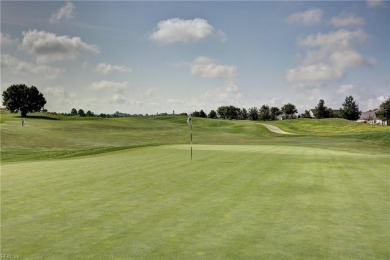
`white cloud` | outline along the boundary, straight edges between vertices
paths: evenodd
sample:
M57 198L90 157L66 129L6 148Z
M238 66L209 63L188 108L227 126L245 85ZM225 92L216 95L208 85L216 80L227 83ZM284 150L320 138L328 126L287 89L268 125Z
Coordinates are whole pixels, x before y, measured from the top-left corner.
M301 64L307 66L305 65L309 65L322 62L328 58L329 52L323 49L318 49L320 50L315 49L317 50L308 50L306 56L302 61Z
M343 13L338 16L332 18L330 22L333 25L337 27L360 26L361 26L365 24L365 19L361 17L354 16L354 15L343 12Z
M120 66L104 63L99 63L96 67L96 71L102 74L107 74L111 72L132 72L132 69L128 67L124 66Z
M1 56L1 66L3 69L7 69L11 72L15 74L26 74L31 73L29 74L43 75L43 77L51 79L54 79L59 77L63 74L63 70L56 68L50 66L30 63L23 61L20 60L10 55L6 54L2 55Z
M159 22L155 31L150 35L150 39L158 42L167 44L177 42L194 42L202 40L208 37L213 35L214 31L214 27L209 24L207 20L198 18L191 20L185 20L178 18L170 18L172 19L163 20ZM226 35L223 36L226 38Z
M59 99L62 98L71 98L76 96L76 94L72 93L68 93L68 91L63 87L58 85L53 87L48 87L43 90L43 93L48 96L54 97Z
M95 82L91 83L90 86L91 89L100 90L104 90L104 89L117 91L120 92L127 88L128 86L128 81L119 82L113 81L108 81L102 80L104 81Z
M143 92L142 96L151 97L155 96L158 90L158 88L148 88Z
M332 67L329 64L320 63L314 64L304 66L300 66L297 68L288 70L286 76L287 81L295 84L302 85L307 85L307 84L311 85L318 86L328 81L333 81L341 79L344 75L344 71L340 69Z
M228 38L226 34L227 33L221 32L223 31L218 31L216 34L217 38L219 38L221 42L226 42Z
M337 50L341 48L351 48L355 42L363 42L367 41L369 37L367 33L360 29L353 31L343 29L339 29L341 30L330 32L325 34L319 33L316 35L311 35L303 39L298 40L298 44L302 46L309 47L319 47L324 48L328 50Z
M385 1L381 0L367 0L367 6L371 8L380 7L386 6Z
M219 106L229 104L239 106L242 102L242 90L236 85L237 67L232 65L224 65L217 63L219 62L208 57L200 56L193 60L190 65L192 75L199 76L208 79L213 79L220 78L226 81L218 88L208 90L200 96L192 98L188 105L188 109L203 109L207 110L214 109Z
M362 105L362 109L363 111L367 111L373 109L379 108L380 104L382 104L386 99L386 97L384 96L374 96L374 97L364 100Z
M291 23L302 23L306 25L315 24L313 23L318 23L321 19L323 15L323 11L320 9L310 9L303 12L299 12L291 14L287 19L288 22Z
M344 69L366 65L371 65L375 64L375 60L369 59L365 59L361 54L356 51L352 49L348 49L350 50L344 50L332 52L329 56L329 63L333 66L342 69Z
M227 105L227 104L236 106L240 106L242 102L243 95L241 90L236 84L234 80L227 80L224 85L217 89L212 89L207 91L203 94L193 100L194 105L196 104L197 107L202 108L207 110L216 108L222 105Z
M74 18L74 11L75 7L72 3L68 1L65 6L61 7L57 12L53 13L50 19L50 23L54 23L59 22L59 21L64 19L68 20Z
M379 96L376 98L378 102L382 103L386 101L388 99L384 96Z
M115 94L111 97L110 102L112 104L117 104L122 105L126 103L127 101L126 97L120 94Z
M329 82L341 80L345 76L348 69L354 67L373 65L377 62L373 59L368 59L354 49L354 45L358 43L364 42L370 37L362 30L358 30L352 31L341 29L340 30L323 34L311 35L303 39L298 40L298 45L309 48L306 56L302 61L300 66L296 68L287 70L286 75L286 80L291 83L302 86L309 85L319 87Z
M345 84L347 85L342 85L338 88L336 92L338 93L336 94L344 94L353 89L355 87L351 84Z
M88 44L82 41L79 37L59 36L48 32L35 30L31 30L27 32L23 32L23 40L21 46L21 48L25 50L31 54L35 56L38 62L47 63L57 61L68 60L75 59L81 52L86 51L94 53L100 53L98 46Z
M0 32L0 45L3 46L10 46L14 44L15 44L16 40L12 39L9 34L5 34Z
M221 65L219 64L215 61L210 58L202 56L197 58L192 62L191 67L191 71L192 75L196 75L205 78L234 78L236 75L237 67L235 66L225 65Z
M81 104L86 104L85 100L83 100L77 99L77 94L75 93L70 93L63 87L59 85L43 88L42 92L47 100L47 104L44 107L50 111L62 112L66 112L69 113L72 107L76 107Z

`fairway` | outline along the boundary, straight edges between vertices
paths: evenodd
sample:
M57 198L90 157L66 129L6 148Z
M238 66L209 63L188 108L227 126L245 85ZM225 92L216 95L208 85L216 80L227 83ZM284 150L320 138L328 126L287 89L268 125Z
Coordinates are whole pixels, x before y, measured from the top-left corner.
M190 162L189 145L180 144L144 147L64 159L8 162L2 164L1 183L2 221L1 240L2 254L17 255L24 259L129 259L134 258L157 259L184 259L201 258L212 259L261 258L315 258L388 259L390 254L389 247L389 163L390 155L386 153L347 151L339 149L280 144L194 145L194 161Z

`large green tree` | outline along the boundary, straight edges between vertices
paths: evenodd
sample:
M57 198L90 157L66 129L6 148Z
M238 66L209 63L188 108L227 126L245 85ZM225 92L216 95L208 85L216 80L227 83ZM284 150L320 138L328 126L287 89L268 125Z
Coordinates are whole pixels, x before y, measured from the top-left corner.
M301 114L301 118L311 118L310 112L307 110L305 110L304 113Z
M39 92L37 88L34 86L29 87L24 84L16 84L10 86L2 93L3 99L3 105L12 113L16 113L20 112L22 117L26 117L27 113L31 113L40 111L46 103L46 99L44 98L43 94Z
M78 113L76 109L77 108L72 108L71 113L70 112L71 116L76 116Z
M86 114L87 117L94 117L95 115L92 111L88 110Z
M390 125L389 123L390 121L390 97L382 103L379 107L379 109L375 112L378 117L379 118L383 121L386 121L388 126Z
M81 117L85 117L86 115L83 109L79 109L78 111L78 115Z
M265 120L270 120L271 118L271 114L270 109L268 105L264 105L260 108L259 113L259 119L262 120L267 121Z
M199 115L199 117L203 118L207 118L207 114L202 110L200 110Z
M246 109L245 108L241 108L243 109L240 109L240 118L241 120L245 120L248 119L248 113Z
M255 120L255 121L259 119L259 111L257 107L253 107L249 109L249 111L248 115L250 120Z
M234 106L230 105L231 106L222 106L218 107L217 112L220 118L227 119L239 119L240 111L240 109Z
M213 118L213 119L217 118L217 114L215 110L211 110L209 114L208 113L208 118Z
M325 106L325 103L323 99L321 99L315 108L314 115L317 119L328 118L332 117L333 113L332 109L329 108Z
M290 104L292 103L288 103L284 105L281 109L282 113L283 113L288 117L293 117L293 115L294 115L298 112L295 106L296 105Z
M340 108L340 116L348 120L357 120L361 114L362 113L359 109L359 107L358 105L352 96L347 96L345 99L344 103L341 105L344 107Z
M278 117L281 113L280 109L277 107L271 107L270 110L271 114L271 118L272 120L276 120L277 119L277 115Z

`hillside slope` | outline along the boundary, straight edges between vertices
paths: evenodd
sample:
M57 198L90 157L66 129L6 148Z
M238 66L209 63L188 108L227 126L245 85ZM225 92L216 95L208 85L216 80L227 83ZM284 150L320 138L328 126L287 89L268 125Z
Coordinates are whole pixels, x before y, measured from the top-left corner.
M142 146L189 143L190 130L186 122L186 117L150 117L128 118L87 118L52 116L44 114L34 114L27 118L25 126L21 127L21 117L10 114L1 114L1 161L12 161L72 157L112 151ZM249 121L221 120L193 118L193 144L263 144L329 147L347 150L364 150L368 152L389 152L390 140L390 127L373 126L342 120L308 120L304 119L266 122L277 126L286 131L297 134L293 136L284 136L272 133L258 122Z

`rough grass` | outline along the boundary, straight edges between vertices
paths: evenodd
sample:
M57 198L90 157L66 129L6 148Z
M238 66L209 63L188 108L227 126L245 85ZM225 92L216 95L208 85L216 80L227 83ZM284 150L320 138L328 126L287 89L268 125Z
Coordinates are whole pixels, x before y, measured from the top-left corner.
M186 117L155 117L133 118L115 118L107 119L52 116L45 114L32 114L26 121L26 126L21 128L21 117L10 114L1 114L1 161L8 161L31 160L54 158L74 157L142 146L150 146L166 144L181 144L189 142L189 128L186 123ZM339 119L323 120L313 120L305 119L268 122L286 131L298 134L294 136L284 136L272 133L258 122L244 121L214 120L194 118L193 135L193 144L268 144L299 145L328 148L372 152L390 152L390 127L374 126Z
M293 120L289 120L269 121L269 123L282 128L293 132L297 134L327 135L347 134L351 134L373 132L389 132L386 126L374 125L363 123L358 123L354 121L350 121L343 119L338 118L324 119L311 119L303 118L301 119Z
M186 122L186 117L155 117L133 118L113 118L107 119L97 118L81 119L77 117L51 117L59 120L48 120L40 115L27 117L25 127L21 127L21 119L12 115L3 115L3 121L1 125L2 149L2 160L7 161L58 158L85 155L114 150L142 146L169 144L181 144L189 142L189 128ZM239 121L209 120L194 118L193 143L207 143L220 144L229 143L258 144L262 142L264 138L275 136L262 126L248 121Z

